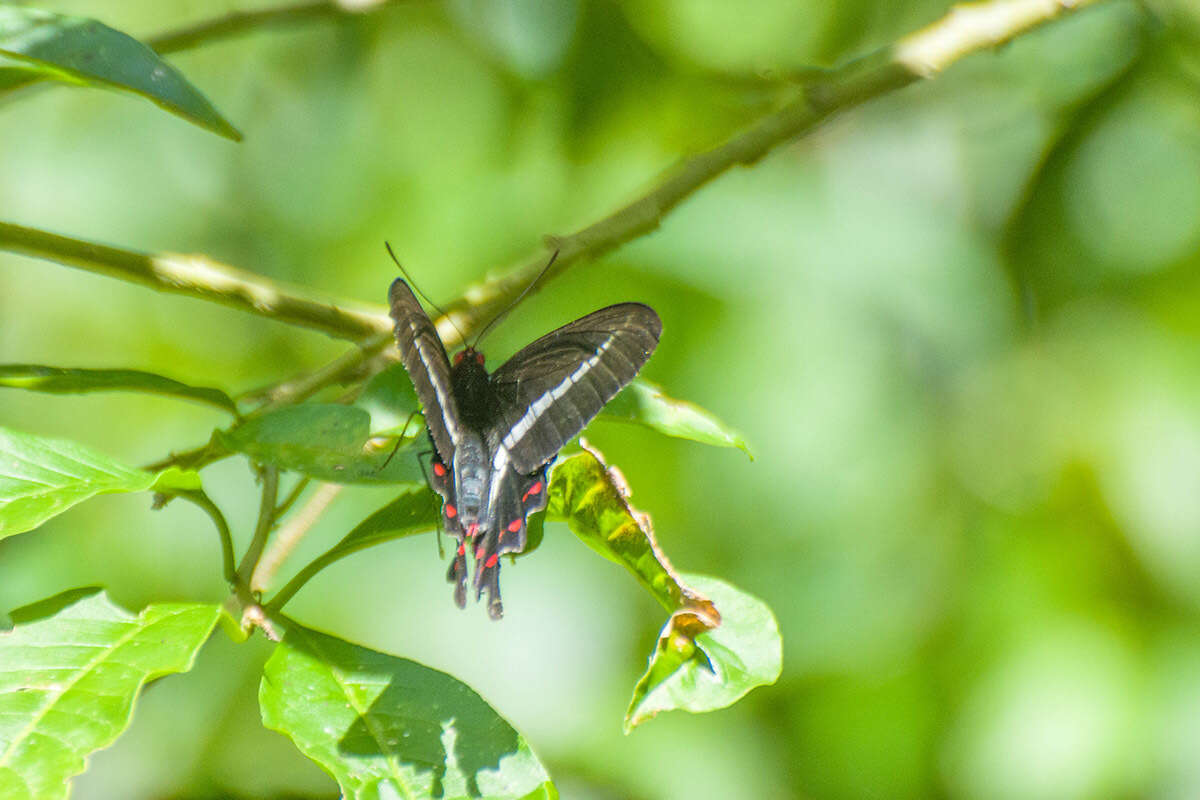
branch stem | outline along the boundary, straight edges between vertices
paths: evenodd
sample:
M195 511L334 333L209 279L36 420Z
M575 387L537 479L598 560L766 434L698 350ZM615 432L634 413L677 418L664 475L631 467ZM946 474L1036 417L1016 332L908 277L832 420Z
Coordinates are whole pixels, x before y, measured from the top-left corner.
M202 490L181 492L177 495L193 503L207 513L217 529L221 544L224 579L232 586L236 588L238 581L237 571L235 565L234 547L231 532L227 522L223 514L220 510Z
M250 586L254 592L263 592L270 588L278 571L306 534L342 491L345 487L340 484L325 483L320 485L313 495L296 514L283 525L260 560L250 579Z
M47 260L150 287L156 290L187 295L215 302L282 322L318 330L335 337L356 340L389 333L391 329L390 319L379 310L353 303L318 298L299 288L277 283L265 277L213 261L200 255L148 254L76 239L0 221L0 249Z
M249 586L251 576L258 563L275 523L275 511L278 500L279 469L274 466L267 466L262 469L262 486L259 516L253 538L238 567L237 572L239 582Z

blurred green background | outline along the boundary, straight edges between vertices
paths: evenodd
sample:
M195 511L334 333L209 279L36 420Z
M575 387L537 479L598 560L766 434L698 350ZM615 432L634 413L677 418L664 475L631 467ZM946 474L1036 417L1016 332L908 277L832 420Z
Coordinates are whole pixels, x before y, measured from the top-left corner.
M957 65L945 76L874 102L700 191L650 235L551 283L488 339L493 365L537 334L611 301L649 302L665 320L662 344L644 374L745 431L758 459L598 422L588 435L624 472L677 567L721 576L768 601L778 616L785 642L783 678L728 710L706 715L667 714L624 738L620 718L664 615L628 576L552 525L538 554L506 569L504 622L454 608L430 537L399 541L335 565L298 594L288 611L307 624L450 672L474 687L529 738L570 800L714 798L1192 798L1200 796L1200 19L1195 6L1107 2ZM680 158L716 144L787 97L789 70L855 58L945 14L946 2L773 0L458 0L407 3L370 15L255 34L170 57L246 135L233 145L127 95L57 88L0 106L0 215L7 221L148 251L191 252L331 293L381 304L395 271L381 245L387 238L427 293L439 300L536 252L542 234L572 232L647 190ZM148 369L237 392L334 358L346 345L234 311L0 253L0 362ZM325 797L337 790L281 736L261 729L255 699L265 641L238 646L218 635L190 675L158 682L142 699L132 728L77 781L74 798ZM224 597L211 523L183 503L152 513L140 495L98 498L0 546L0 607L12 608L78 585L103 584L130 609L155 600ZM74 398L0 392L0 424L81 441L137 464L206 440L218 413L164 399L119 395ZM39 7L93 17L143 37L251 5L227 0L42 2ZM207 470L206 481L246 542L258 501L246 464L232 459ZM314 530L292 565L317 554L392 495L386 490L350 489Z

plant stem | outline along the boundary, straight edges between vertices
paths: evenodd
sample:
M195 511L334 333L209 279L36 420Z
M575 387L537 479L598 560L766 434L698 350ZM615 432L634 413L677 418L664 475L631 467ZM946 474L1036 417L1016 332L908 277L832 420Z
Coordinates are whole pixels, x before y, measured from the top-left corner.
M284 516L301 496L312 480L306 476L301 476L287 496L276 508L273 515L278 519Z
M253 591L262 592L269 589L279 569L307 533L342 491L345 487L340 484L325 483L320 485L313 495L296 514L283 525L267 550L262 556L250 579L250 585Z
M157 35L144 40L146 44L160 54L177 52L242 34L256 32L269 27L295 24L328 18L345 17L379 10L386 6L396 4L394 0L387 0L366 4L361 8L352 8L335 0L317 0L313 2L290 3L253 11L237 11L181 29Z
M218 532L221 544L224 577L230 585L236 587L238 581L238 577L236 568L233 542L229 526L222 512L202 490L181 492L177 495L195 504L207 513L212 520Z
M350 302L319 299L296 287L287 286L258 275L210 260L203 256L168 254L152 255L71 238L0 221L0 249L48 260L150 287L159 291L178 293L216 302L290 324L315 329L339 338L358 340L391 332L390 319L378 310Z
M253 572L258 563L275 522L275 511L278 500L278 486L279 472L276 466L265 466L262 471L262 488L259 514L254 536L237 569L238 582L248 586Z
M1097 3L1102 0L995 0L956 7L940 20L869 56L828 72L825 77L806 87L798 98L762 118L717 147L686 160L658 187L594 224L565 237L547 237L547 245L560 253L547 277L553 277L575 264L597 257L657 227L669 212L714 178L736 165L753 163L777 147L809 131L828 118L920 80L932 78L964 56L997 46L1058 17ZM346 302L320 301L255 275L196 256L154 256L100 245L0 222L0 249L6 249L151 286L218 302L288 323L316 329L341 338L361 340L391 331L384 314ZM500 277L471 288L447 307L447 314L466 336L526 288L545 264L546 256L539 253L534 260ZM438 329L447 343L457 342L458 334L444 319Z
M601 220L570 235L547 237L547 248L559 251L556 262L546 275L547 279L582 261L592 259L658 227L667 214L704 185L734 166L752 164L780 145L812 130L828 118L923 79L930 79L964 56L1003 44L1026 31L1102 0L994 0L954 7L945 17L880 51L816 76L796 99L754 123L719 146L687 159L653 190ZM444 308L457 327L467 336L524 290L545 265L546 255L539 254L525 265L495 279L473 287Z

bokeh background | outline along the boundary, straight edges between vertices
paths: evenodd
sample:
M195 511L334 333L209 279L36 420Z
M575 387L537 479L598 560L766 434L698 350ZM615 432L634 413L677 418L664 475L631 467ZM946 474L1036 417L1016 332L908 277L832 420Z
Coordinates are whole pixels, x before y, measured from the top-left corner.
M752 167L725 174L669 216L658 231L551 283L488 339L493 364L539 333L611 301L641 299L660 310L665 336L645 375L745 431L757 460L620 425L595 424L588 435L625 474L679 568L722 576L771 604L784 631L784 676L730 709L702 716L670 713L623 737L620 717L664 615L629 577L553 525L538 553L506 569L504 622L454 608L431 537L399 541L336 564L297 595L288 610L306 624L449 671L475 688L529 738L571 800L714 798L1200 798L1200 55L1196 6L1115 1L1091 8L837 119ZM648 189L682 157L718 143L789 96L793 71L857 57L943 15L946 2L629 0L415 0L371 15L262 32L170 57L246 135L233 145L126 95L57 88L0 107L0 214L4 220L147 251L191 252L338 295L381 304L394 271L381 246L388 239L428 294L440 299L534 254L543 234L577 230ZM230 310L0 253L0 362L149 369L238 392L336 357L345 344ZM128 732L77 781L74 798L331 797L335 785L279 735L261 729L255 697L265 641L237 645L216 636L192 673L150 687ZM0 607L12 608L78 585L103 584L128 608L163 599L221 599L218 548L208 520L181 503L152 513L144 496L100 497L0 546ZM0 424L84 442L137 464L201 442L223 419L207 409L144 396L54 397L0 392ZM147 36L253 4L220 0L47 0L39 4ZM350 489L313 531L292 564L303 564L392 496L387 490ZM232 459L207 470L207 484L246 542L258 501L247 465Z

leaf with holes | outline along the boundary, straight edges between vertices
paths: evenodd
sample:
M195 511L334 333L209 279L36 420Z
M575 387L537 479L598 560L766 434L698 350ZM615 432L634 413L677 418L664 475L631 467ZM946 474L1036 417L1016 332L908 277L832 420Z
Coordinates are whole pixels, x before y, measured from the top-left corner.
M240 141L241 135L184 76L146 45L93 19L61 15L45 11L8 5L0 7L0 55L10 64L15 62L24 68L23 74L6 65L0 88L15 88L30 78L55 80L77 85L111 88L132 92L150 100L166 110L226 138Z
M84 771L87 756L112 743L129 724L135 700L144 683L168 674L187 671L216 623L220 610L215 604L152 604L135 617L112 603L97 589L82 589L66 593L11 613L14 628L0 635L0 761L0 796L9 800L48 800L67 797L70 777Z
M774 683L781 673L782 646L778 625L770 609L760 600L714 578L688 574L687 583L708 597L721 612L721 625L709 630L697 629L686 611L675 612L664 628L645 673L635 688L625 720L626 732L662 711L680 709L695 713L705 712L730 706L755 687Z
M218 432L217 439L228 449L244 453L259 462L298 472L320 480L338 483L410 484L422 486L425 482L420 467L411 456L393 452L393 445L385 441L372 442L370 433L371 417L363 408L337 404L308 403L279 409L250 419L227 432Z
M177 397L207 404L237 415L237 408L233 401L225 392L214 388L191 386L157 374L135 370L59 368L37 365L0 365L0 386L57 394L76 394L103 391L131 391Z
M752 459L753 455L743 436L706 410L694 404L673 398L665 394L662 388L648 381L636 378L612 400L600 414L603 420L636 423L668 436L685 439L714 446L740 449Z
M547 520L566 522L570 530L591 548L606 558L627 568L668 611L693 607L711 613L706 600L687 586L674 571L655 541L648 516L637 511L628 503L629 491L618 471L607 468L596 450L587 449L560 461L555 466L548 491Z
M558 795L545 770L521 735L467 686L448 675L412 661L373 651L293 624L265 666L259 697L264 725L290 737L300 750L336 779L345 798L487 798L491 800L554 800Z
M0 428L0 538L30 530L74 505L98 494L153 490L171 493L201 488L197 473L173 468L160 473L154 473L124 465L74 442L46 438Z

